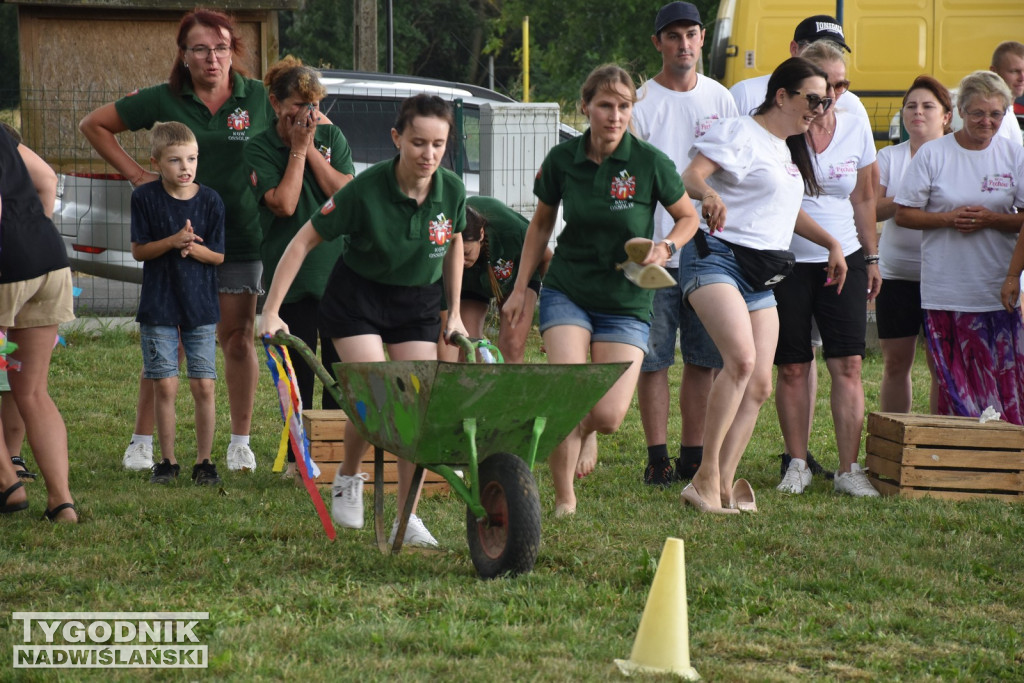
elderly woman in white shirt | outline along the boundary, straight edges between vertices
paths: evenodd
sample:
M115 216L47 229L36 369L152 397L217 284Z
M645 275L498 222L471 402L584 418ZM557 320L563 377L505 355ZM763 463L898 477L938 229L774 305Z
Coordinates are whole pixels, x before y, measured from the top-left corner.
M1023 218L1016 210L1024 206L1024 148L996 135L1012 99L1003 78L989 71L975 71L960 83L958 108L965 124L961 130L923 145L911 162L895 200L897 207L895 219L900 226L923 230L921 288L928 351L938 382L938 413L977 417L990 405L1008 422L1024 425L1024 329L1014 294L1021 267L1010 262Z

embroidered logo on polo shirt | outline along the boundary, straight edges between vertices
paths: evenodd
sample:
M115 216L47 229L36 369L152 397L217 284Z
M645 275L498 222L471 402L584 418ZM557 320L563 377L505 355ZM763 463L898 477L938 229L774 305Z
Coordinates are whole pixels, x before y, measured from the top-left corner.
M321 215L326 215L335 209L335 204L332 196L323 204L320 210Z
M257 185L257 175L255 170L253 170L250 175L250 179L251 183L254 187Z
M611 207L612 211L622 210L632 208L634 204L631 200L636 195L636 177L632 175L624 168L612 181L610 190L610 194L613 200Z
M856 162L853 159L835 164L829 164L827 180L834 180L842 178L846 176L857 174Z
M982 180L981 190L988 193L1013 189L1015 186L1013 175L1008 173L996 174L991 176L985 175Z
M494 269L495 275L498 280L503 282L508 280L511 276L514 269L514 261L509 259L499 258Z
M236 108L234 112L227 117L227 124L230 129L236 131L241 131L247 129L250 125L250 117L248 111L244 110L240 108Z
M331 161L332 156L332 151L330 147L325 145L321 145L317 148L319 152L329 164Z
M702 137L709 131L713 124L719 120L719 116L713 113L710 117L697 121L695 125L694 138Z
M452 235L452 220L445 217L444 213L439 213L436 218L429 223L429 241L439 246L443 246L448 242Z

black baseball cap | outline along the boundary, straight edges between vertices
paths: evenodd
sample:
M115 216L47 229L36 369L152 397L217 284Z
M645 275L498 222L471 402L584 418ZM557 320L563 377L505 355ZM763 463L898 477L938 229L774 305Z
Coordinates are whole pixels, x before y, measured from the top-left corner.
M805 19L798 24L795 30L793 39L798 43L809 43L824 39L830 40L843 48L848 52L852 52L851 48L846 44L842 26L834 17L827 15L816 15Z
M665 5L660 9L656 17L654 34L656 35L669 25L678 22L687 22L699 25L703 27L703 23L699 11L696 6L688 2L676 1Z

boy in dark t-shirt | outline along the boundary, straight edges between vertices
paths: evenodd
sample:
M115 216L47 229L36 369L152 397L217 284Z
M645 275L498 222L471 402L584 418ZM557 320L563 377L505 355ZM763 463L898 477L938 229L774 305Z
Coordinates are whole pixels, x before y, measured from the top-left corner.
M157 123L152 132L152 163L161 180L142 185L133 192L131 200L131 243L133 257L144 262L143 281L137 318L140 324L145 378L154 381L156 420L163 460L152 467L151 483L170 484L180 472L175 455L175 399L178 387L178 346L179 336L186 355L190 389L195 402L197 456L191 479L198 485L216 485L221 481L210 459L215 423L215 329L219 314L216 266L224 261L224 205L217 192L194 182L199 149L192 131L181 122Z

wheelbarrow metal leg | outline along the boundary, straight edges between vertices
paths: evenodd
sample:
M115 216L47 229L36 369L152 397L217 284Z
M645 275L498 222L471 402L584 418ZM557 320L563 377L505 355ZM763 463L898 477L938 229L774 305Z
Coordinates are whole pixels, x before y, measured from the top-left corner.
M398 554L404 541L404 537L408 522L413 510L419 488L424 476L424 467L421 465L417 465L407 494L405 505L403 510L399 512L399 522L394 542L392 548L392 554Z
M375 445L374 450L374 525L377 546L382 553L387 553L387 538L385 534L383 507L384 507L384 471L383 448Z
M486 517L486 511L481 502L479 478L479 459L475 439L477 424L475 418L464 418L463 423L463 429L467 437L468 447L468 465L470 485L466 501L468 506L479 519Z
M534 420L531 439L528 456L525 462L531 471L533 470L535 463L538 445L540 439L546 426L546 417L542 416L537 416Z

